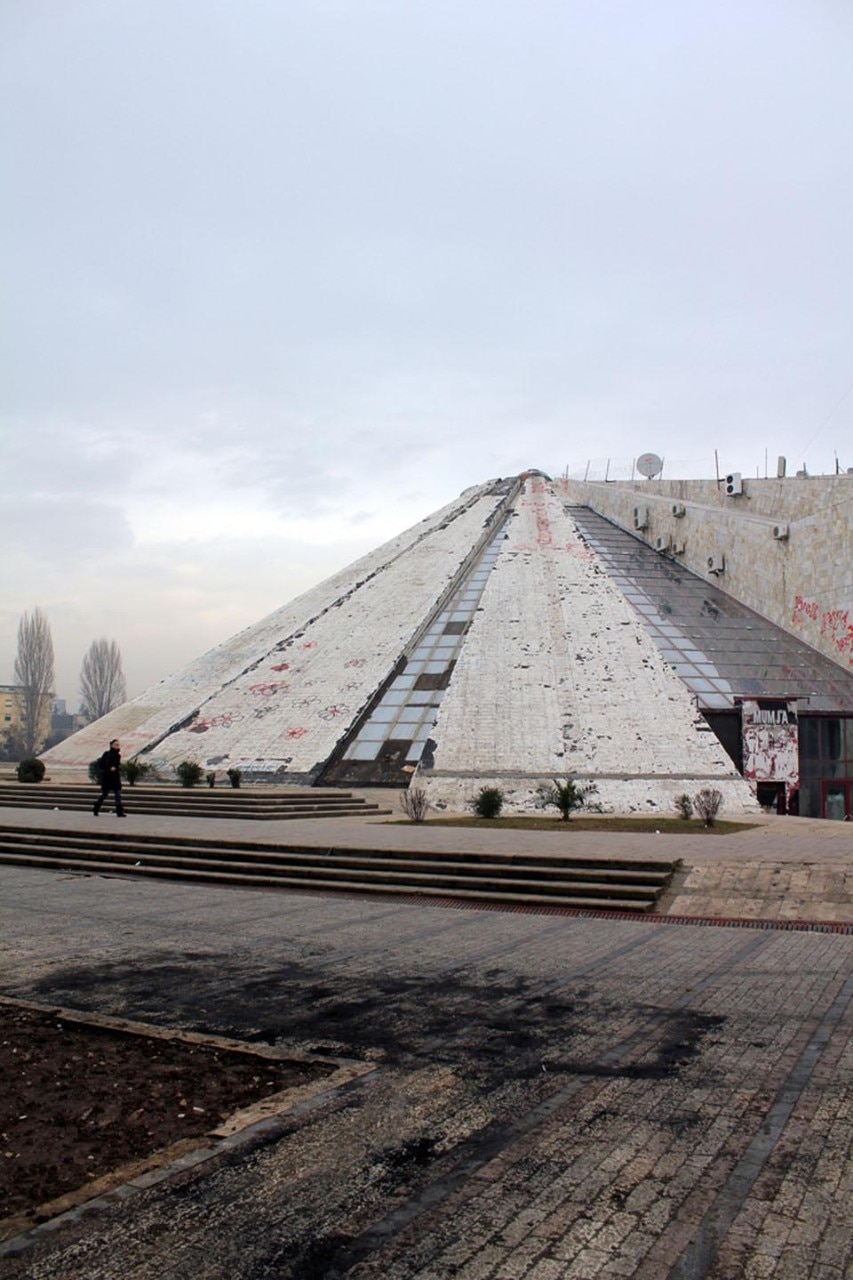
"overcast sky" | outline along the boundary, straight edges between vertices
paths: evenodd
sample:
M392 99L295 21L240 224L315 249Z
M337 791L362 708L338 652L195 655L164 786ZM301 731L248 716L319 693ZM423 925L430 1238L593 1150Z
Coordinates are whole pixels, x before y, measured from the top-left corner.
M666 458L666 475L714 475L714 448L723 471L774 472L778 453L816 473L853 465L853 167L853 4L846 0L190 0L4 0L0 8L0 119L2 263L0 681L12 681L18 617L38 604L50 617L57 654L57 692L77 708L80 661L92 638L118 640L132 695L454 497L466 486L533 466L549 471L630 476L633 457L652 449Z

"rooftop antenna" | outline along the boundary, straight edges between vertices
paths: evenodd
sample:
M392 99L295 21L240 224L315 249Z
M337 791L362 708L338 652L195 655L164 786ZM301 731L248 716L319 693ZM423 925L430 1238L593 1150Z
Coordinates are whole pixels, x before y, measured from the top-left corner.
M637 470L648 479L652 479L662 471L663 465L663 460L656 453L644 453L637 459L636 464Z

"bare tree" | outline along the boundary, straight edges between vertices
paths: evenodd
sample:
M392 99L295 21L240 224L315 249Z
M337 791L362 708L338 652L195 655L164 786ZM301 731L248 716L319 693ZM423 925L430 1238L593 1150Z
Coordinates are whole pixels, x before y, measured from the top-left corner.
M22 704L21 743L24 757L32 757L41 746L48 733L50 700L54 683L54 652L50 625L46 617L37 606L31 615L24 613L18 627L18 647L14 670L15 681L22 688Z
M92 642L83 660L80 681L81 712L92 720L98 719L114 708L122 704L127 698L126 683L123 671L120 649L116 642L101 638Z

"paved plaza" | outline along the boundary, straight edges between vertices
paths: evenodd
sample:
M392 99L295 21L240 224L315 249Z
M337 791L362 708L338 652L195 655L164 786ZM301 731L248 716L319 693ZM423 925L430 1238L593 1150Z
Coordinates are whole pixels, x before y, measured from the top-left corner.
M197 1166L78 1214L0 1259L3 1280L311 1280L322 1277L356 1280L554 1280L608 1277L684 1280L840 1280L851 1275L851 1088L853 1009L853 935L766 926L704 925L475 909L375 898L239 890L0 867L1 994L367 1063L375 1069L294 1109ZM826 864L837 862L841 836L818 835Z

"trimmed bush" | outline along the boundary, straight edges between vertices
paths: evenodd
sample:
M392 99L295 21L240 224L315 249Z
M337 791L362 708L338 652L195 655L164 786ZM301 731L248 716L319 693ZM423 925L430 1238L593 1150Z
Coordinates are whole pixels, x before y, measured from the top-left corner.
M17 767L16 774L18 781L24 783L39 783L43 780L45 773L45 766L43 762L36 758L28 758L20 762Z
M122 776L127 782L129 786L133 786L147 774L151 771L151 764L133 759L121 763L120 770Z
M477 817L485 819L496 819L500 817L504 801L504 793L497 787L483 787L478 794L470 801L470 805Z
M187 788L192 788L199 784L203 776L204 771L201 766L197 762L189 761L183 761L176 768L176 774L181 786Z
M236 767L232 767L227 770L227 776L232 788L240 788L241 785L242 773L240 769Z
M573 811L585 807L590 797L597 793L597 785L593 782L578 785L571 777L564 780L555 779L553 784L542 784L537 791L537 802L540 808L554 807L558 808L562 820L569 821Z
M674 801L674 806L680 817L685 820L691 820L693 816L693 802L690 796L685 793L681 793Z

